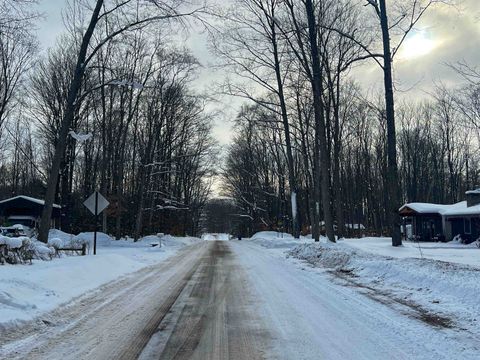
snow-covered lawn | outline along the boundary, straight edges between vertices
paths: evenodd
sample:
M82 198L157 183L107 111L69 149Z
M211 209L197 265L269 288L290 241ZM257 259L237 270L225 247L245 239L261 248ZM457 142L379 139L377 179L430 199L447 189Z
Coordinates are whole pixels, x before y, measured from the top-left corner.
M474 243L466 245L455 242L443 243L427 243L425 242L419 243L404 241L402 247L391 247L391 238L385 238L371 237L370 238L348 239L339 241L351 246L373 254L388 256L399 258L424 258L462 264L480 267L480 250Z
M411 258L428 259L480 267L480 250L475 243L467 245L452 241L448 243L428 243L424 242L420 243L405 241L401 247L391 247L391 238L383 237L366 237L362 238L340 239L338 243L373 254L397 258ZM255 234L249 239L245 239L267 248L272 249L287 249L292 248L300 244L310 244L314 241L309 237L300 237L300 239L295 239L291 234L269 231L263 231ZM322 237L320 242L325 243L327 238Z
M99 286L147 266L155 264L164 260L175 253L181 247L200 241L196 238L180 238L167 235L162 238L162 247L157 246L151 247L152 242L158 244L160 240L157 236L148 236L135 243L130 239L115 241L105 234L99 233L97 241L97 255L77 256L62 256L49 261L34 260L32 265L6 265L0 266L0 328L7 328L26 320L30 320ZM51 231L50 239L56 238L62 241L67 241L73 236L59 231ZM93 233L82 233L77 236L83 240L91 243L93 239Z

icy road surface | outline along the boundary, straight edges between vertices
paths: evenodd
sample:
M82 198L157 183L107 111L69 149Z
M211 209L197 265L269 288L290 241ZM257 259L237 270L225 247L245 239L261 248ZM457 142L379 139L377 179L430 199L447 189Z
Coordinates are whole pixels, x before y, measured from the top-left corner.
M271 251L247 241L208 241L185 248L166 262L146 268L100 288L49 314L46 327L33 323L28 327L0 336L0 358L16 359L213 359L466 359L478 359L479 341L460 329L436 327L388 305L364 295L357 288L345 286L332 275L280 256L278 251Z

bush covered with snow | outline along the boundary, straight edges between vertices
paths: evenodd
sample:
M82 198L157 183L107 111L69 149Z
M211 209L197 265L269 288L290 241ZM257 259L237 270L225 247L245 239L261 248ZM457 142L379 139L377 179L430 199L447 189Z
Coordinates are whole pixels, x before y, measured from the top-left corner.
M73 248L82 248L84 245L87 246L87 250L90 246L93 246L93 238L91 241L89 238L81 236L76 236L72 238L66 243L66 247Z
M49 238L48 240L48 244L52 246L53 248L58 249L64 247L64 241L62 239L58 238Z
M88 250L90 242L88 237L78 235L76 236L59 231L54 229L50 231L48 242L48 245L52 247L57 255L60 256L59 250L67 248L70 249L76 249L81 250L85 244Z
M12 250L15 249L19 249L22 245L25 237L20 237L14 238L3 236L1 236L0 240L0 244L6 245L8 249Z
M35 240L24 236L13 238L2 236L0 238L0 246L2 247L0 253L0 263L2 264L6 263L14 264L30 262L34 259L48 260L52 258L53 254L55 253L53 248Z
M36 258L44 260L51 259L52 257L55 253L55 249L42 243L38 242L34 245L34 247Z

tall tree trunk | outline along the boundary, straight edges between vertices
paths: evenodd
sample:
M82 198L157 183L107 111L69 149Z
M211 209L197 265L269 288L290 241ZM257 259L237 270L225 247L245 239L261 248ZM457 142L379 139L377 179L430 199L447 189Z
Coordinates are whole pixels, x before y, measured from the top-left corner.
M311 176L308 170L310 165L309 164L309 159L307 145L306 132L304 128L303 117L301 112L300 95L298 89L296 92L296 105L299 128L301 139L300 144L302 152L302 158L305 171L305 196L308 202L307 207L307 223L312 224L313 214L313 203L311 199L310 193L312 188L311 180ZM308 128L308 124L306 127Z
M41 219L39 234L39 240L46 243L48 240L48 236L50 225L52 211L62 158L65 151L69 129L74 118L75 106L76 99L82 84L83 77L85 72L85 63L88 47L98 20L98 17L103 4L103 0L97 0L89 25L83 37L75 69L74 76L71 83L67 99L67 104L65 113L61 125L58 142L56 146L48 181L45 197L45 203Z
M141 165L139 177L138 188L138 207L135 225L134 237L134 241L137 241L140 237L142 233L143 225L143 217L145 198L145 190L144 188L146 180L147 175L147 171L144 166Z
M316 171L314 181L318 182L319 171L321 175L320 187L326 233L327 238L332 242L336 242L335 241L332 212L331 209L331 194L329 174L329 166L328 162L329 158L326 136L324 106L322 96L323 91L321 63L318 50L317 39L317 29L314 8L311 0L306 0L305 3L308 22L310 47L312 63L312 83L314 107L315 129L315 140L318 144L319 148L314 151L319 153L320 166L316 158L314 167L318 166L318 171ZM316 199L314 214L318 214L318 196ZM317 186L315 186L317 194L318 193ZM318 241L317 236L314 241ZM319 226L315 223L314 226Z
M333 148L333 186L335 190L334 194L336 218L337 222L337 234L339 238L343 237L345 234L344 207L344 202L343 189L341 181L341 167L340 160L342 141L342 136L340 128L340 74L341 71L338 65L337 70L337 74L338 78L335 86L335 90L332 93L332 101L334 109L333 112L334 119L333 140L334 141Z
M314 148L313 161L313 217L312 236L315 241L319 241L320 233L320 209L321 187L321 183L320 179L322 175L320 169L320 148L319 143L318 128L315 124Z
M334 148L333 186L335 187L335 208L337 221L338 231L338 238L343 237L345 234L344 204L344 199L340 173L341 172L340 165L340 146L335 143Z
M272 18L272 40L274 60L275 71L278 90L278 95L280 103L282 121L284 130L286 149L289 183L291 202L292 225L293 235L295 238L299 238L300 232L298 221L297 192L297 187L294 162L293 158L291 142L290 128L283 87L282 76L280 66L280 62L276 37L275 22Z
M122 224L123 202L123 192L121 188L122 186L119 182L123 181L119 174L115 187L115 197L117 201L118 207L118 209L115 218L115 237L118 241L121 238L122 234Z
M149 166L153 157L153 150L155 147L153 136L154 137L157 131L153 130L149 135L149 139L147 147L146 146L144 161L141 162L139 170L138 191L138 208L136 220L135 224L134 239L136 242L142 234L143 228L143 217L145 201L145 195L148 189L148 185L150 176L150 172L151 166Z
M380 12L380 19L382 31L383 49L384 64L383 68L384 76L385 96L387 131L387 179L386 183L388 200L387 198L386 210L392 239L392 246L401 246L402 242L400 230L401 223L398 211L401 199L400 186L398 179L396 140L394 101L392 70L392 59L390 45L389 27L385 0L379 0Z

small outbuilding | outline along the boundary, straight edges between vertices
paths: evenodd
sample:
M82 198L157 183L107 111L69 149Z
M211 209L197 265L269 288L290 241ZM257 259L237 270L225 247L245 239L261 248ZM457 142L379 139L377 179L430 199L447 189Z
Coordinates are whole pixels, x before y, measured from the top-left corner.
M39 227L38 226L45 203L43 200L21 195L0 201L0 214L9 225L19 224L33 228ZM52 225L54 228L61 215L61 206L54 203L52 211Z
M406 236L419 241L449 241L458 236L465 242L468 243L475 241L480 237L480 189L467 191L466 196L467 200L453 204L410 203L406 204L399 209L399 214L404 218L404 230L403 232Z

